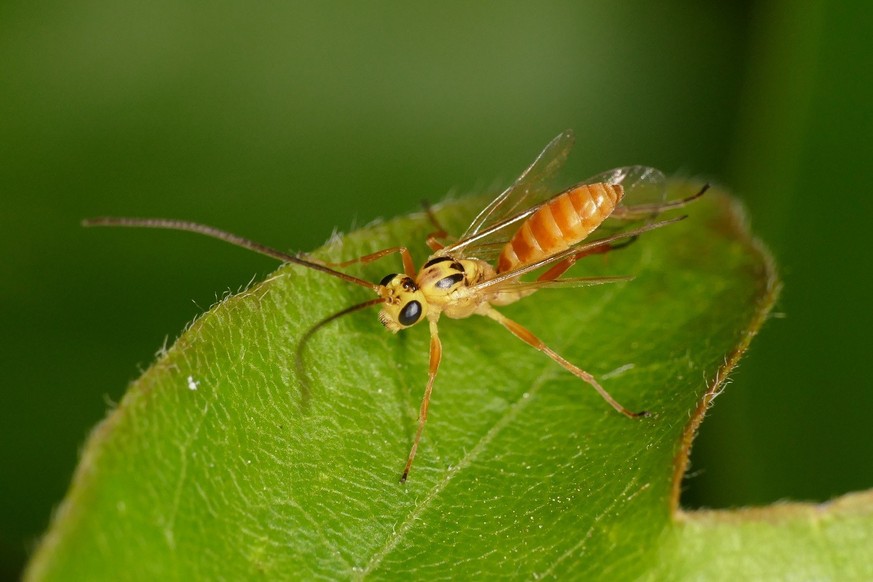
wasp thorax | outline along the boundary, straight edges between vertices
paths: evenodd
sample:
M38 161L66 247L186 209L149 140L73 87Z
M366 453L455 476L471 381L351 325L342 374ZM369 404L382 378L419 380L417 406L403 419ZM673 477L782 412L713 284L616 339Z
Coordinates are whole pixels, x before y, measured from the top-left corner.
M465 284L467 275L463 263L447 256L441 256L429 260L423 267L417 278L419 285L426 290L431 299L448 296Z
M397 274L390 274L383 278L380 284L379 294L384 300L383 306L379 314L379 318L382 324L391 331L395 332L415 324L425 317L427 313L427 302L422 292L413 279L405 275Z

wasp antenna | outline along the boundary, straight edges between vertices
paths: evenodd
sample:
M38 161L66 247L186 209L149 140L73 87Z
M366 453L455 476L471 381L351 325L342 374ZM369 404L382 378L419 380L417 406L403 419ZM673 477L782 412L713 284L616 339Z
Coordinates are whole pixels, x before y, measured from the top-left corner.
M377 291L379 286L370 282L330 268L318 263L302 259L297 256L289 254L232 233L210 226L194 222L171 219L149 218L109 217L96 217L82 220L82 227L121 227L175 230L191 232L211 237L279 260L283 262L296 264L319 271L349 282Z
M384 302L384 298L380 297L350 306L323 319L315 324L306 331L298 343L295 353L295 368L301 384L302 394L302 407L305 408L309 400L310 386L309 379L305 372L305 368L303 358L303 354L305 347L308 342L316 332L331 322L344 316Z

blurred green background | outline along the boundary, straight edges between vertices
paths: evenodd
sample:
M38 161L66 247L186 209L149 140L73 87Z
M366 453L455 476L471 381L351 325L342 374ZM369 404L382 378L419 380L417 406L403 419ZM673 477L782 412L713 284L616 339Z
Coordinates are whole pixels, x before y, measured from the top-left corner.
M15 577L64 493L86 434L160 349L220 296L272 271L273 261L217 242L179 233L83 230L79 219L102 214L188 218L226 228L279 248L311 250L334 231L418 209L419 200L485 190L512 180L552 137L569 126L580 137L564 178L577 179L614 166L640 163L725 184L746 201L754 228L776 254L786 286L776 317L767 324L702 427L684 497L687 506L726 507L787 499L816 500L871 486L873 383L863 364L869 356L873 265L868 234L873 143L873 19L869 2L688 2L442 3L437 7L396 2L273 3L95 0L74 3L5 1L0 7L0 294L2 385L0 423L0 577Z

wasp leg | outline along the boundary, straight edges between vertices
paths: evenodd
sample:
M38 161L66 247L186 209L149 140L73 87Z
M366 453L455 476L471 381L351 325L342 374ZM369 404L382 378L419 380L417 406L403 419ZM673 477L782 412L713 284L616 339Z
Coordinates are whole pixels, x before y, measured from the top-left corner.
M446 234L444 231L438 231L427 234L426 242L427 246L433 251L438 251L444 248L446 246L441 242L437 239L445 238Z
M437 219L428 201L422 199L422 205L430 221L436 230L428 234L426 241L427 246L434 251L438 251L445 247L445 245L437 239L446 239L449 236L446 230Z
M430 346L430 353L429 376L426 388L421 403L416 434L403 472L400 481L401 483L405 482L407 478L414 459L427 417L430 399L434 383L441 359L442 350L441 343L438 335L437 320L429 320L431 341Z
M385 256L395 253L400 253L401 255L405 274L413 279L417 273L413 259L409 251L406 247L399 246L384 249L358 258L340 262L325 262L324 265L332 267L344 267L358 263L369 263L377 260Z
M553 350L526 328L490 307L484 314L501 324L514 335L538 350L544 353L567 370L590 385L617 411L630 418L637 418L650 415L647 411L637 412L632 412L617 402L596 380L592 375L569 362Z
M710 185L706 183L701 189L694 194L682 199L667 202L648 204L643 204L628 206L618 206L609 217L613 218L631 220L643 219L673 209L680 208L695 200L704 194L709 189Z
M632 236L626 240L618 243L609 243L588 249L565 259L557 263L544 273L537 278L538 281L551 281L558 278L580 259L586 256L606 253L624 248L637 240L638 236Z

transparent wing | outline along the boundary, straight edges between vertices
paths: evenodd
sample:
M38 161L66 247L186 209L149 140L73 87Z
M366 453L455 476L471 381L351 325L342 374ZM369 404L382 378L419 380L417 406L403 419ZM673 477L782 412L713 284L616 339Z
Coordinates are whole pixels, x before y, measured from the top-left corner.
M704 184L690 195L672 200L667 200L667 179L661 171L647 166L629 166L611 170L591 177L583 183L605 182L623 186L624 196L603 226L608 229L611 223L629 224L640 221L651 222L660 214L669 210L680 208L702 196L709 188L709 183Z
M574 288L601 285L611 283L629 281L634 278L631 276L606 276L602 277L583 277L561 278L553 280L537 281L522 281L517 279L504 281L499 286L499 291L504 292L515 292L519 293L532 292L540 289L567 288Z
M624 194L621 200L613 212L597 229L594 234L599 238L615 236L626 230L653 222L660 212L672 207L666 200L667 192L667 180L662 171L651 167L637 165L617 168L593 176L582 183L605 183L622 186Z
M619 242L641 234L682 220L686 216L681 216L676 218L654 222L630 228L622 229L618 232L610 234L603 234L599 228L591 238L580 241L576 244L562 251L536 262L524 265L477 284L472 288L476 291L498 292L507 289L511 290L531 283L519 280L523 275L537 271L562 260L577 254L595 250L601 246Z
M643 166L627 166L599 174L590 178L588 182L604 182L623 185L624 196L611 215L598 227L596 234L600 237L612 237L639 226L653 223L664 212L682 207L704 194L710 186L705 184L693 194L682 198L667 200L667 180L662 172L654 168Z
M456 244L452 246L452 251L456 254L475 240L480 240L482 234L486 232L492 234L524 218L524 211L536 206L551 197L552 192L548 187L547 182L565 162L574 143L575 136L572 130L566 130L553 139L532 163L510 187L505 190L480 212Z
M541 181L525 186L525 180L544 158L547 153L554 153L560 138L573 135L566 132L553 140L540 156L513 186L502 194L480 214L480 218L500 202L500 219L496 221L493 210L487 221L478 226L479 218L473 224L480 230L472 234L467 234L456 243L444 249L444 253L453 256L472 256L489 262L499 256L503 246L526 219L543 204L567 191L552 193ZM616 211L623 219L614 221L599 234L608 236L623 228L630 228L644 218L657 216L650 209L662 204L666 194L666 177L657 169L645 166L627 166L600 173L574 185L570 189L586 184L603 183L622 186L625 194ZM572 141L566 143L563 152L565 158ZM639 208L645 208L647 212L640 212Z
M666 177L661 171L651 167L637 165L616 168L590 177L580 184L607 183L613 185L621 185L624 190L624 196L618 207L623 207L656 204L662 203L666 197Z

